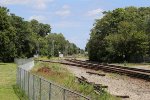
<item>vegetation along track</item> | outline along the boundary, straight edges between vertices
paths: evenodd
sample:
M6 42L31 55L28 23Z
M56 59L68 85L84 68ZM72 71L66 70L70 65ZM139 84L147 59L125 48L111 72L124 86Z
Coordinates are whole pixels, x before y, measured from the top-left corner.
M62 64L75 66L82 67L95 70L102 70L106 72L111 72L121 74L127 75L129 76L138 78L150 81L150 70L140 69L136 68L132 68L120 66L113 65L107 64L97 64L85 61L73 59L64 59L68 62L51 61L47 60L37 60L40 61L45 62L58 63Z
M73 59L69 60L71 59L64 59L67 61L71 62L75 64L83 65L84 68L92 69L97 70L102 70L108 72L112 72L116 73L123 74L134 77L144 79L150 81L150 70L141 69L135 68L126 67L114 65L106 64L97 64L85 61Z

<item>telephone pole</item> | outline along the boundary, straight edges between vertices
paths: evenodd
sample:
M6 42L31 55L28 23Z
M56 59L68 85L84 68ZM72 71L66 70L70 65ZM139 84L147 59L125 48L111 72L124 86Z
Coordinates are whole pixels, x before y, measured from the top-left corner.
M54 52L55 48L54 43L56 41L52 40L52 45L51 52L52 56L54 56Z

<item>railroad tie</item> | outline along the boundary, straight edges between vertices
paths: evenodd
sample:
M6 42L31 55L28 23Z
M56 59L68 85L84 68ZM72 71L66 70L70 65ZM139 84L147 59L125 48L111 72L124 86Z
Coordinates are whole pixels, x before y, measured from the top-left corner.
M118 95L113 95L119 98L129 98L129 96L125 95L126 96Z
M94 72L88 72L90 71L87 72L85 73L92 74L100 76L105 76L105 74L102 74Z

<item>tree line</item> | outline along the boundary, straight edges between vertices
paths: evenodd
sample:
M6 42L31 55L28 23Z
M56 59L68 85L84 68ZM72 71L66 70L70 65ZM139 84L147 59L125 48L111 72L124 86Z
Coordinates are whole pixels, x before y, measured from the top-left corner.
M93 61L106 62L125 62L123 61L132 62L143 62L145 58L146 58L150 57L150 7L138 7L140 8L134 7L128 7L124 8L118 8L112 11L107 11L103 12L104 16L100 19L97 19L92 29L91 28L90 38L86 46L86 50L88 51L89 59Z
M16 15L9 12L9 9L0 6L0 60L6 62L13 61L13 60L16 56L17 58L28 57L33 57L33 55L37 54L50 57L53 56L58 56L59 52L63 53L66 55L70 55L78 53L81 49L76 46L75 44L71 43L67 40L65 38L61 33L57 34L55 33L51 33L51 26L47 24L41 23L34 19L30 21L25 21L24 18L17 16Z

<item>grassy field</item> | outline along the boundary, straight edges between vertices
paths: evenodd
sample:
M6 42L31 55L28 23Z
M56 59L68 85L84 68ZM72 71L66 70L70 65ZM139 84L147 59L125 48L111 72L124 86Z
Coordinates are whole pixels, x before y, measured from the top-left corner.
M34 59L41 60L59 60L59 57L53 57L49 58L46 56L40 56L37 58Z
M0 100L27 100L23 92L23 91L20 90L16 85L16 64L12 63L0 63Z
M79 92L83 94L91 97L95 99L92 100L118 100L118 98L114 97L108 93L104 91L101 92L101 95L99 95L95 94L94 90L92 85L89 85L85 83L86 84L81 84L77 82L76 81L75 75L74 77L73 74L71 74L68 70L61 66L64 66L59 64L42 63L39 62L39 64L38 62L34 68L33 67L32 73L34 73L38 75L42 76L49 80L51 80L51 81L66 87Z
M116 65L128 67L132 67L135 68L133 67L140 68L150 68L150 63L113 63L111 64Z
M79 60L88 60L88 57L82 54L77 54L79 55L66 56L62 58L57 57L53 57L49 58L45 56L40 56L37 58L35 59L42 60L59 60L64 59L70 57L75 58Z

